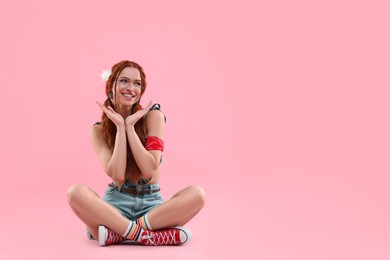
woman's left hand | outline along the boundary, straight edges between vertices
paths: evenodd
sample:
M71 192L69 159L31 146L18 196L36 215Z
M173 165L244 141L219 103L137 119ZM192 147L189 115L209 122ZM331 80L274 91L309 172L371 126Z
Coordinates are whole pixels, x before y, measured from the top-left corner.
M126 127L134 127L134 126L139 120L140 119L148 113L150 108L152 107L152 101L150 101L148 105L144 108L140 110L139 110L133 114L129 116L125 119L125 123Z

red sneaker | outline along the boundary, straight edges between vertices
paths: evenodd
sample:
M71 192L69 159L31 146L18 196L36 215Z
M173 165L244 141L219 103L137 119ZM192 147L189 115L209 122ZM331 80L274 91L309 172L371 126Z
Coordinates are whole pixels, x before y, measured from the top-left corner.
M127 239L114 232L108 229L104 226L99 226L98 231L98 241L100 246L104 246L109 245L116 244L125 240Z
M155 246L162 245L181 245L186 243L190 241L191 237L191 232L187 229L183 227L176 227L167 229L154 231L148 230L144 230L141 235L141 239L140 243L144 245L151 245Z

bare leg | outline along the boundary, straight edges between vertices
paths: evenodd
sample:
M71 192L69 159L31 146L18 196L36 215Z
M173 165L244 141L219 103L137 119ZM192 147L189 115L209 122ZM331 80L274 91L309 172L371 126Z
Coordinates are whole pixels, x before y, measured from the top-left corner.
M117 209L100 198L96 192L95 192L87 186L81 183L72 185L69 189L67 196L69 205L78 217L84 222L95 239L98 239L98 226L103 225L118 234L122 235L126 230L130 222L130 221L123 216Z
M172 198L165 202L161 205L155 208L148 214L148 218L150 225L153 230L167 228L177 226L183 226L193 218L201 209L204 205L206 197L206 195L202 188L195 186L190 186L175 194Z

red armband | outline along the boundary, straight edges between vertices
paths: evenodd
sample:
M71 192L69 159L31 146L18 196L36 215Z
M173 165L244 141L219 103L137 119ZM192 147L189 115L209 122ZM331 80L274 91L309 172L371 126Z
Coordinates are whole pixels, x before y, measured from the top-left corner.
M146 150L159 150L163 152L164 148L164 144L163 140L155 136L148 136L146 139L145 146Z

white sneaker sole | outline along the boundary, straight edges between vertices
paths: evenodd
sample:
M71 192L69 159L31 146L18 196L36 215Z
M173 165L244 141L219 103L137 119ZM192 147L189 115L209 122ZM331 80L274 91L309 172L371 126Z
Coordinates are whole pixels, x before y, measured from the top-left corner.
M98 241L100 246L104 246L107 244L105 244L107 232L106 227L102 226L99 226L98 229Z
M181 243L177 245L182 245L187 243L191 241L192 235L190 230L184 227L180 226L176 226L175 229L179 229L181 231L180 234L180 239ZM106 240L107 231L106 227L102 226L99 226L98 229L98 241L100 246L106 246L105 242ZM90 232L87 229L87 234L90 239L94 239L93 238ZM90 234L90 238L89 236Z
M178 227L173 227L182 231L180 233L180 238L181 244L178 245L181 245L185 244L189 242L190 242L192 235L189 229L186 228L181 226L176 226Z

